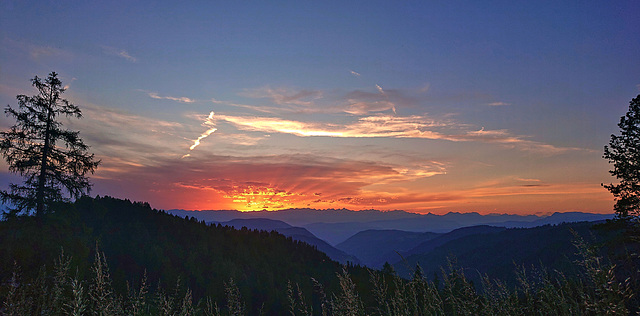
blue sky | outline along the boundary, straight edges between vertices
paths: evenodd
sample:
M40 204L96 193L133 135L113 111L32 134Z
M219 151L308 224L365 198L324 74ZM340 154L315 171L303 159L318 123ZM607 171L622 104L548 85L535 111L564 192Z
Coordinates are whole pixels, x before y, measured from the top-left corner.
M400 2L395 1L315 2L291 1L238 3L104 2L3 1L0 8L0 102L15 105L16 94L33 94L28 79L56 71L70 88L64 96L83 109L84 119L66 124L79 131L103 163L94 177L94 193L147 201L157 208L276 210L289 207L403 209L418 212L477 211L481 212L540 213L575 210L611 213L613 199L599 183L612 181L601 151L632 98L640 93L640 4L634 1L549 1L545 2L497 1ZM10 182L4 166L2 186ZM5 129L13 123L3 118Z

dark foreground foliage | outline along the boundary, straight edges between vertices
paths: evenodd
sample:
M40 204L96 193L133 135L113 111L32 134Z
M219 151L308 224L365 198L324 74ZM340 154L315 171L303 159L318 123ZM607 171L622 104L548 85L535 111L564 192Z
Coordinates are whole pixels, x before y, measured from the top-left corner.
M181 219L152 209L146 204L106 198L84 198L72 206L66 205L41 221L33 218L18 218L0 223L0 235L3 247L0 253L1 301L0 314L13 315L295 315L622 315L638 312L638 260L629 235L623 235L608 246L614 263L602 258L602 253L576 235L575 248L579 259L576 263L580 274L566 278L561 272L522 266L515 267L517 285L511 286L485 275L479 284L472 282L454 262L444 266L437 280L428 280L418 265L410 279L399 278L393 271L369 271L356 267L341 267L308 245L295 242L278 234L206 225L193 219Z
M262 309L266 312L284 310L286 303L287 280L300 285L302 290L309 293L313 291L312 276L322 283L334 288L338 285L334 274L341 268L323 253L304 243L294 241L277 233L208 225L193 218L183 219L151 208L148 204L105 197L80 199L73 204L59 204L56 211L40 218L32 217L19 217L0 222L0 280L7 283L14 270L14 261L20 268L22 279L35 280L40 270L50 276L54 271L52 264L62 250L70 256L70 275L80 280L90 280L92 276L92 265L98 249L105 254L103 261L109 265L111 283L115 293L126 293L128 283L137 283L146 272L147 283L162 286L178 284L184 288L189 288L194 299L199 300L204 297L215 298L220 305L228 290L224 283L232 279L239 289L241 296L249 303L245 309L253 314ZM360 269L363 276L367 271Z

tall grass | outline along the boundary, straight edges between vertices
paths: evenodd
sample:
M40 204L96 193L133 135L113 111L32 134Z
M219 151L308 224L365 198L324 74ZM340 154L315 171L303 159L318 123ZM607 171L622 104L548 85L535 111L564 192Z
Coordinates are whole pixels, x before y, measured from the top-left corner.
M514 287L509 287L500 281L482 275L482 282L477 286L467 279L463 270L452 260L442 271L441 280L431 281L426 279L420 266L416 267L410 280L403 279L396 274L370 270L368 287L374 303L365 305L355 283L346 268L336 275L340 289L335 293L325 294L324 287L314 279L315 297L319 307L316 311L299 285L289 282L287 287L288 307L282 314L297 315L540 315L627 315L629 310L627 305L633 295L629 280L617 280L615 272L615 266L604 262L597 252L577 235L575 244L581 259L576 263L582 267L582 277L569 279L558 272L549 273L546 269L520 266L516 270L518 284ZM225 282L226 304L221 309L213 298L204 298L195 303L192 294L179 280L171 290L167 291L158 283L156 289L151 292L145 272L141 278L137 287L127 284L126 293L116 293L112 285L107 261L103 253L97 251L87 279L80 278L81 273L71 267L71 258L62 251L56 260L50 276L46 273L47 269L43 266L35 280L22 280L19 265L15 265L13 274L1 284L3 296L0 314L7 315L247 315L247 310L239 289L232 278Z

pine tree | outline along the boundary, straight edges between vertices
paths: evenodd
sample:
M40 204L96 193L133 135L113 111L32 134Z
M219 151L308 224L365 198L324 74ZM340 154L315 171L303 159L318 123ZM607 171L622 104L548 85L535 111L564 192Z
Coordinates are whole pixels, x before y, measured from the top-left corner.
M9 205L9 214L14 215L35 210L36 216L40 216L49 210L48 206L54 202L69 201L68 197L76 198L89 193L91 184L85 174L94 172L100 162L95 160L93 154L88 153L89 148L79 136L79 132L63 129L62 123L57 120L61 116L81 118L81 110L60 95L66 90L54 71L45 80L35 76L31 81L33 86L38 90L38 94L33 96L17 95L18 109L8 106L5 110L6 116L15 118L16 124L7 131L0 133L0 152L7 162L10 172L20 174L24 179L24 184L9 184L9 191L0 191L0 198L2 202Z
M609 172L614 176L618 178L621 183L615 184L602 185L613 194L616 199L616 203L614 208L619 218L626 219L637 219L640 215L640 95L639 95L630 101L629 109L625 116L621 117L618 127L620 128L620 135L612 135L608 146L605 146L603 158L607 159L615 167Z

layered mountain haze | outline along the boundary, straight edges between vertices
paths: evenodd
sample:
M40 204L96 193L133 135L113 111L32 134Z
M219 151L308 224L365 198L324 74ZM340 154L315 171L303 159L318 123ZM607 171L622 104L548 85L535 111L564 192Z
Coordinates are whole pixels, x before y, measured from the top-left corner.
M214 224L242 229L265 231L274 231L298 241L310 244L326 254L332 259L341 263L361 264L370 268L381 269L387 264L393 264L402 276L409 278L414 268L420 264L430 276L439 272L440 267L446 266L449 260L455 260L466 268L487 273L492 277L508 278L512 281L513 265L542 263L551 268L566 268L570 262L566 252L573 248L571 230L587 235L592 234L589 229L593 224L614 218L612 214L600 214L576 212L556 213L546 216L527 215L463 213L451 212L444 215L418 214L401 211L386 212L373 210L361 211L345 210L288 209L283 211L262 211L252 212L226 211L196 211L172 210L168 212L181 217L194 218ZM550 254L546 251L561 251ZM541 262L535 262L535 258L540 258Z
M410 250L424 242L439 237L441 234L429 232L424 233L395 230L365 230L354 235L336 246L339 249L354 255L358 258L367 266L375 268L381 268L385 262L394 262L400 259L400 254Z
M500 226L509 228L518 227L534 227L547 224L559 224L564 222L593 221L605 220L613 218L613 214L602 214L575 212L569 213L555 213L549 216L498 214L482 215L478 213L461 213L451 212L444 215L426 214L419 214L402 211L390 211L386 212L374 210L354 211L343 209L336 210L296 209L288 209L280 211L266 211L244 212L225 210L217 211L211 210L201 211L171 210L167 212L183 217L187 216L210 222L224 222L236 219L269 219L281 221L293 226L306 228L309 232L335 246L361 231L370 230L399 230L411 232L424 232L445 233L455 229L469 226L482 225Z
M403 255L408 256L418 254L428 253L434 249L451 241L474 235L494 233L504 231L506 227L500 227L484 225L479 225L477 226L473 226L461 228L452 231L423 242L408 251L403 253ZM398 260L390 260L392 263Z
M425 275L433 276L439 274L442 267L446 267L451 261L467 270L469 278L477 282L485 275L515 284L517 282L514 270L534 271L540 268L561 271L567 276L576 274L577 270L573 263L577 260L579 251L574 243L582 239L594 244L600 243L604 240L611 240L617 232L595 226L593 222L578 222L555 225L547 225L529 228L509 228L485 226L478 226L459 229L425 242L404 254L404 259L389 260L401 275L408 278L412 276L413 269L418 265L424 269Z

